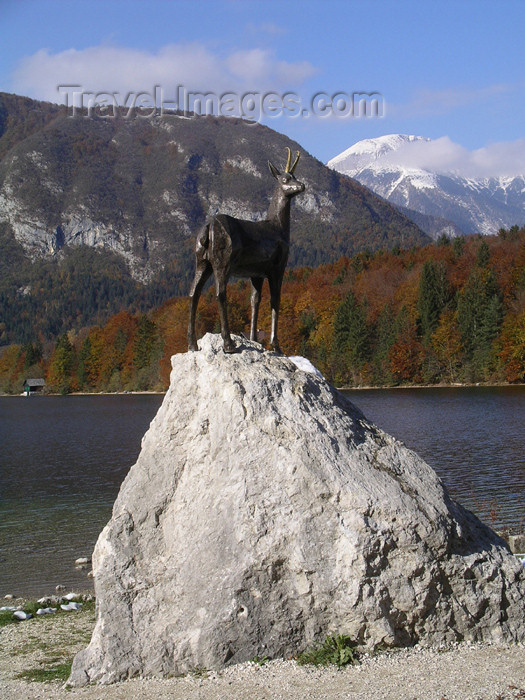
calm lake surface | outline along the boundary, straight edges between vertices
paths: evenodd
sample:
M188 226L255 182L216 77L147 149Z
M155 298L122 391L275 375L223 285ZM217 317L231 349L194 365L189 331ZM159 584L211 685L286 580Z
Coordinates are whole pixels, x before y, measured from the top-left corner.
M8 593L36 596L52 593L58 583L75 590L89 589L93 584L84 571L75 571L74 562L79 556L90 556L99 533L110 517L113 503L123 479L139 453L141 440L163 399L160 395L127 395L123 396L0 397L0 597ZM350 391L345 392L368 418L418 452L442 477L453 497L494 527L524 528L525 494L525 387L476 388Z

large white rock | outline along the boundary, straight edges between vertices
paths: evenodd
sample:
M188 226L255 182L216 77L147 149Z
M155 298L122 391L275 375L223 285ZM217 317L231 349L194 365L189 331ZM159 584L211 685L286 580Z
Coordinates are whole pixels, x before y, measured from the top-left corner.
M330 633L345 633L364 646L434 644L459 640L525 640L525 574L502 540L451 499L434 471L407 447L369 423L355 407L321 377L300 370L293 362L237 337L243 351L225 356L220 337L208 334L200 342L201 352L174 355L170 389L143 440L140 456L123 483L110 521L99 537L93 557L98 618L90 646L75 657L70 683L80 685L92 681L107 683L135 675L178 674L198 667L213 668L258 657L291 656Z

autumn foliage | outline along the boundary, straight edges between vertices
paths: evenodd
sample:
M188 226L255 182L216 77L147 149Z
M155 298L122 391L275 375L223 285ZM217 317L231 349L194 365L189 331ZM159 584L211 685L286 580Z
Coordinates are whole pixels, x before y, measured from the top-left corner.
M525 382L525 229L512 228L492 237L444 240L424 248L402 251L363 253L321 267L290 269L284 279L280 319L280 343L285 355L305 355L336 385L389 385L422 383ZM25 346L10 345L0 352L0 388L5 391L19 391L25 376L45 376L49 388L58 392L95 391L163 390L168 386L172 354L186 351L187 298L173 298L148 314L137 315L123 310L103 325L65 334L52 342L40 338ZM232 281L227 289L231 332L249 334L250 285L246 280ZM213 286L200 299L196 333L219 332L218 315ZM266 343L270 326L269 294L265 284L259 319L262 343Z

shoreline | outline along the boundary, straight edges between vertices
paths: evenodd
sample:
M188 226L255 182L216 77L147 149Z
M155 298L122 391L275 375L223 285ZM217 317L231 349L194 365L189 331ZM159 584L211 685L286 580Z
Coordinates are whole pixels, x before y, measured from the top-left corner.
M133 391L111 392L72 392L65 394L46 392L33 392L29 397L60 397L83 396L120 396L143 395L165 395L167 390L165 391L143 390L145 391ZM16 394L0 393L0 398L8 397L19 398L28 398L25 393Z
M414 384L392 385L375 385L353 386L346 386L336 387L338 391L384 390L397 390L420 389L458 389L481 388L496 388L525 387L525 383L493 382L495 383L450 383L428 384Z
M383 385L335 386L338 391L358 391L383 390L437 389L501 388L521 387L525 387L525 383L494 382L484 383L479 382L475 383L455 383L421 384ZM29 396L51 397L70 396L124 396L151 395L162 396L166 394L167 390L162 391L158 390L143 390L141 391L101 392L71 392L67 394L63 394L48 392L42 393L36 392ZM28 398L24 393L16 394L0 393L0 398L9 397L21 397Z

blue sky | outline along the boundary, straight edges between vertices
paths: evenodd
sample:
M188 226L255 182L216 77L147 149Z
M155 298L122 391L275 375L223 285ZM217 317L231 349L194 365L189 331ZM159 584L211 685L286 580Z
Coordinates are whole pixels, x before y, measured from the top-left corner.
M379 93L383 117L285 116L264 118L264 123L293 138L324 162L360 140L390 133L408 133L444 139L466 155L489 148L497 170L498 158L523 160L525 111L525 61L523 57L523 29L525 25L525 3L521 0L459 0L455 2L420 0L320 0L264 0L195 0L191 2L163 0L61 0L0 0L0 90L59 102L64 101L56 86L75 83L87 91L146 92L159 84L168 98L177 84L189 89L215 92L296 94L308 108L314 94Z

